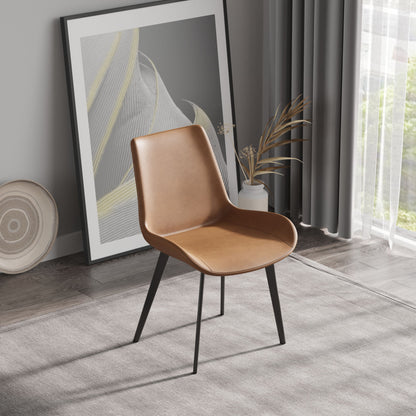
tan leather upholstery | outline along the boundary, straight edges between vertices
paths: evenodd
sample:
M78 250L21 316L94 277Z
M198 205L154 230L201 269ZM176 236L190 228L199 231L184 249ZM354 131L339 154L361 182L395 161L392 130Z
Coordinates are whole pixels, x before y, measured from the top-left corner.
M203 273L221 276L237 274L263 268L283 259L293 251L297 241L297 232L290 220L278 214L237 209L228 199L213 152L205 132L201 126L194 125L133 139L131 143L138 196L140 224L143 235L149 244L168 255L184 261Z

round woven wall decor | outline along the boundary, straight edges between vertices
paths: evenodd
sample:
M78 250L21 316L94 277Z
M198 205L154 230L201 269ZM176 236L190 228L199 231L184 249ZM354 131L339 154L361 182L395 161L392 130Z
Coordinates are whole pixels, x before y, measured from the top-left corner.
M11 274L21 273L34 267L44 258L51 248L56 238L58 226L58 213L55 201L49 192L40 185L34 182L25 180L20 180L7 183L0 187L0 272Z

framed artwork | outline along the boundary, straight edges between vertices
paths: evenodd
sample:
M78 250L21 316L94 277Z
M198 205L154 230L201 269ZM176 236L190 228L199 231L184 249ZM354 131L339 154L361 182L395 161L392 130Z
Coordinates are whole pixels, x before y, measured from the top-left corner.
M237 203L237 172L234 153L235 137L231 76L226 18L226 5L224 0L180 0L151 2L134 6L61 18L72 123L80 192L83 205L84 242L90 263L136 250L147 245L139 229L137 198L130 148L130 139L156 132L193 124L201 124L209 136L230 200Z

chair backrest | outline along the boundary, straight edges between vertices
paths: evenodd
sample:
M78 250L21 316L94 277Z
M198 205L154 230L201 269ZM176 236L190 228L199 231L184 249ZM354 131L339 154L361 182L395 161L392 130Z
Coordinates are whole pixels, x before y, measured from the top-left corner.
M165 235L187 230L213 222L223 216L230 206L229 202L216 160L207 136L203 128L199 124L136 138L131 141L131 145L138 197L140 224L145 239L147 232L158 235Z

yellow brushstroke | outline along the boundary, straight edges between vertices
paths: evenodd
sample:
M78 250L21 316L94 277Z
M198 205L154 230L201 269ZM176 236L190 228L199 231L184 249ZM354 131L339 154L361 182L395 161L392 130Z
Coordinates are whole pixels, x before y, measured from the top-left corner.
M115 206L134 198L136 195L136 188L134 178L124 184L119 186L112 191L107 194L103 197L97 202L97 207L98 217L101 218L111 213L111 212Z
M129 85L131 80L137 59L139 40L139 32L138 28L133 30L133 35L129 58L126 73L114 108L109 120L106 131L103 137L97 150L97 153L94 159L93 164L94 175L96 174L98 167L104 153L105 148L108 142L115 124L120 111Z
M153 130L155 122L158 107L159 103L159 85L158 74L157 69L153 61L148 57L146 57L151 64L153 68L155 76L156 97L155 102L151 124L147 134L151 134ZM123 184L132 170L133 169L133 165L131 164L129 168L123 177L119 185Z
M127 178L129 174L132 170L133 169L133 165L131 164L129 168L123 177L119 185L120 186L124 183Z
M117 33L113 41L109 51L103 63L98 72L88 94L87 101L87 107L88 111L89 111L98 93L99 89L110 66L112 60L114 56L120 41L121 36L120 33Z
M148 60L151 64L153 68L155 76L156 96L153 114L151 125L147 134L151 134L153 130L155 122L158 107L159 103L159 86L158 73L155 65L152 60L148 57L147 58Z

